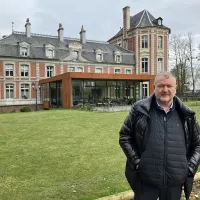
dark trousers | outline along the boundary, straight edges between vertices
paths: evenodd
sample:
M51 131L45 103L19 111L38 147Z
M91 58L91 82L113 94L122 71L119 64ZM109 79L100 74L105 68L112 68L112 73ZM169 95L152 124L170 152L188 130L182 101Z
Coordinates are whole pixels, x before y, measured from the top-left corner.
M134 200L157 200L159 197L159 200L180 200L182 191L182 186L178 186L165 188L161 189L154 187L154 186L143 183L142 183L140 191L135 191L135 195Z

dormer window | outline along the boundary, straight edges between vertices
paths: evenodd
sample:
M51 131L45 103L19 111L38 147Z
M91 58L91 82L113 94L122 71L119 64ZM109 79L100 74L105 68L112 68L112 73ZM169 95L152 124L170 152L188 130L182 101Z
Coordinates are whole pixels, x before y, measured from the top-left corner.
M19 51L20 56L26 57L30 55L30 44L26 42L20 42L22 43L17 43L19 44L20 52Z
M54 56L54 51L51 49L47 49L46 52L46 57L49 58L53 58Z
M96 60L99 62L103 62L103 51L101 49L97 49L96 52Z
M117 50L115 51L114 52L114 59L116 63L121 63L122 59L121 52Z
M116 55L116 63L120 63L121 61L121 56L120 55Z
M157 22L159 26L162 26L162 20L163 20L160 16L158 19L157 17Z
M97 54L96 57L98 62L102 62L103 60L103 55L101 54Z
M21 56L27 57L28 55L28 48L24 47L21 47Z
M55 56L55 47L53 45L49 44L47 45L45 45L45 49L46 57L49 58L54 58Z
M78 51L72 51L72 56L73 60L78 60Z

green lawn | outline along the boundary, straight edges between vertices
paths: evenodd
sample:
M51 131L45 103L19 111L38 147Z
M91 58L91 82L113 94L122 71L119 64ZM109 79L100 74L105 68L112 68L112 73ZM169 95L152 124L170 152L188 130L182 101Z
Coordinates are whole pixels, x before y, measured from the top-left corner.
M119 130L128 112L129 111L111 113L91 112L72 110L53 110L49 111L43 111L27 113L9 113L0 115L0 199L3 200L72 200L76 199L89 200L116 193L130 189L124 177L125 158L123 153L118 144ZM197 112L198 119L200 119L200 106L195 106L194 108Z

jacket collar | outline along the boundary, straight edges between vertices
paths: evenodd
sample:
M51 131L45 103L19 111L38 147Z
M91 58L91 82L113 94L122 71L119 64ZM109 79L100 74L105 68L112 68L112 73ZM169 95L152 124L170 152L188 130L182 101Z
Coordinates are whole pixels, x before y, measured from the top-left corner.
M155 101L155 97L154 93L147 98L148 99L141 100L137 102L136 102L134 106L136 110L148 116L149 116L150 111L152 106ZM186 118L190 116L192 116L196 113L189 108L189 107L184 104L183 103L176 95L174 98L174 103L175 109L176 109L184 116L182 117Z

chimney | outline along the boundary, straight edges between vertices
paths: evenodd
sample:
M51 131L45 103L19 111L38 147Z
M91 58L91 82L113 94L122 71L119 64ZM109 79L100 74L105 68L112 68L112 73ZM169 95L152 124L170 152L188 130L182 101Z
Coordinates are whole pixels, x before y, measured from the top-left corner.
M127 6L123 8L123 39L126 39L127 37L127 32L130 28L130 8L131 7Z
M85 44L86 42L86 34L85 36L86 31L84 29L83 25L82 25L80 33L80 40L81 44Z
M27 18L25 26L25 30L26 34L27 37L31 37L31 23L29 22L29 18Z
M62 43L64 36L64 28L63 28L61 23L59 23L58 36L59 41L61 41Z

